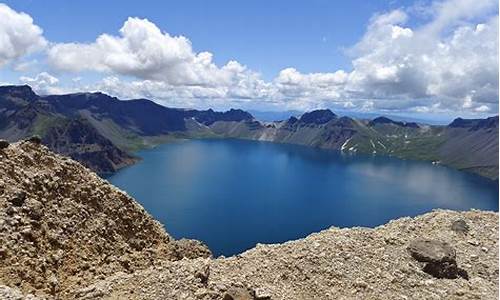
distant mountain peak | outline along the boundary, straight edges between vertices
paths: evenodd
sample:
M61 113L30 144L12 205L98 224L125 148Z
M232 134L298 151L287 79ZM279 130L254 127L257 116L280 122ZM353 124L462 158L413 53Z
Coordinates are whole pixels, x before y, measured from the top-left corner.
M493 117L489 117L485 119L467 119L461 118L459 117L453 120L448 126L448 127L455 128L469 128L472 130L485 129L498 128L499 126L499 116L495 116Z
M4 86L0 86L0 97L7 95L18 98L28 101L33 101L38 100L39 96L35 94L31 87L28 85L8 85Z
M320 110L316 110L304 113L300 118L299 120L301 123L310 124L324 124L329 122L337 117L337 115L333 113L330 109L318 109Z
M214 109L209 109L205 111L201 111L193 110L189 111L186 117L194 117L197 121L206 125L210 125L218 121L236 121L236 122L253 120L255 118L251 114L246 111L239 109L235 109L231 108L230 110L223 112L219 112L212 110Z
M417 128L419 128L419 125L417 123L411 122L405 122L395 121L389 118L382 116L381 116L374 119L369 122L369 126L374 126L378 124L391 124L404 127Z

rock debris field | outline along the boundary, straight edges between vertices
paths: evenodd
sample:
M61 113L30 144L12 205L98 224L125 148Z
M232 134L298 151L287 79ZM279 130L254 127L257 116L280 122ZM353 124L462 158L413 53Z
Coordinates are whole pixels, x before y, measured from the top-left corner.
M175 240L133 199L75 161L51 152L36 139L11 144L0 140L0 299L222 299L226 300L263 299L498 299L498 213L473 210L465 212L438 210L413 218L401 218L375 228L331 228L299 240L273 245L260 245L239 255L227 258L212 258L210 251L203 243L193 240Z

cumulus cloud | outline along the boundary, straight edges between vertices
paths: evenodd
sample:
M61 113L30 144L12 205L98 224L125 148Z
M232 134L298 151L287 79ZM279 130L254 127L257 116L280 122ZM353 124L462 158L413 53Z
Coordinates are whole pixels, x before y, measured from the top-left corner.
M460 112L487 113L498 112L498 4L494 0L447 0L434 2L418 10L403 8L375 15L370 19L366 31L357 43L348 49L347 54L352 62L351 70L337 70L321 73L303 73L292 67L281 70L272 81L264 81L260 74L233 60L221 66L214 64L212 52L194 52L190 39L182 36L173 36L163 31L147 19L129 18L123 25L118 34L102 34L92 43L66 43L52 44L47 53L49 65L55 70L76 73L89 71L103 73L104 78L93 85L82 87L93 90L98 89L123 98L133 98L144 97L154 99L164 104L176 106L215 106L225 103L251 103L254 107L271 106L283 109L310 109L320 107L338 107L347 109L404 111L429 113L446 111ZM58 83L51 84L43 75L31 79L33 84L46 81L39 87L55 87ZM23 15L29 24L36 27L29 16ZM0 64L2 60L2 53L0 49ZM413 27L407 24L420 24Z
M293 69L283 70L276 79L279 90L284 96L303 97L314 97L332 102L345 101L349 106L364 110L382 110L426 112L457 111L485 112L498 110L498 14L488 14L497 4L493 1L450 0L436 3L426 9L432 17L429 22L419 27L411 28L406 25L411 16L407 11L400 9L373 16L364 35L358 43L349 49L348 53L352 59L352 68L350 72L339 71L332 73L302 74ZM341 79L326 83L318 78L333 78L338 74Z
M462 108L473 108L483 105L497 106L498 96L498 15L490 17L480 23L463 23L465 18L472 18L477 13L484 13L485 8L491 8L491 1L473 1L455 0L441 3L432 7L438 8L434 20L420 28L412 29L404 25L408 18L406 13L399 10L375 17L361 41L351 49L353 56L353 70L349 75L349 80L346 88L352 95L361 95L366 98L399 100L402 108L408 104L407 99L421 99L422 104L426 102L429 106L455 109Z
M100 35L94 43L88 44L75 43L55 44L48 52L48 58L51 65L58 69L75 72L88 70L123 75L127 75L142 79L159 81L173 85L227 86L238 80L238 75L249 71L237 62L232 61L220 68L215 65L212 60L213 55L208 52L195 53L192 48L191 43L185 36L172 36L162 31L154 24L146 19L129 18L120 29L119 36L104 34Z
M28 14L16 12L5 4L0 3L0 67L27 54L45 47L47 43L42 34L43 33L42 29L33 23L33 19Z
M33 77L26 76L22 76L19 78L19 82L30 85L34 91L42 95L51 94L60 94L66 91L59 87L58 88L59 79L46 72L42 72Z

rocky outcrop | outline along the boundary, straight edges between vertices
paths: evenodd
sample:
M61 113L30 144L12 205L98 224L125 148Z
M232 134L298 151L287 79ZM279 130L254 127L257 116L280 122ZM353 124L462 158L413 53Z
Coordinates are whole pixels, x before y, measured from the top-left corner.
M86 299L253 299L497 299L498 289L498 213L474 211L460 212L438 210L415 218L402 218L376 228L332 228L311 235L304 239L273 245L260 245L242 254L227 258L186 260L169 262L131 274L120 274L104 279L82 291L75 291L77 298ZM457 220L465 220L471 228L467 234L453 232L450 225ZM194 275L202 270L208 270L205 280ZM443 276L459 272L463 269L469 276ZM431 245L417 243L431 239Z
M299 121L306 124L324 124L336 118L336 116L331 110L327 109L324 109L320 110L316 110L309 112L305 113L300 117Z
M108 174L138 161L138 159L117 147L109 140L104 137L85 119L75 119L62 121L50 127L45 134L42 140L43 144L48 146L52 151L69 157L80 162L87 167L100 174Z
M11 145L0 151L0 284L42 297L67 298L68 292L79 286L83 288L90 283L118 272L129 273L149 267L163 260L178 260L184 258L209 257L211 252L199 241L182 240L176 241L168 235L160 224L156 221L133 199L73 160L54 154L44 146L29 140Z

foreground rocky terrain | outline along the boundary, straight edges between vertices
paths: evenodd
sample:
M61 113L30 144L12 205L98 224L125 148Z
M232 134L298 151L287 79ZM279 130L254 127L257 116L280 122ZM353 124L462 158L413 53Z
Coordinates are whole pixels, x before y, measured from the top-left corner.
M280 299L498 299L498 213L477 211L459 212L439 210L414 218L402 218L376 228L331 228L296 241L273 245L260 245L244 253L228 258L211 258L210 252L202 243L191 240L175 240L132 199L75 161L53 153L35 139L14 144L0 143L0 182L0 299Z
M158 222L151 218L136 201L75 161L52 153L36 139L11 145L0 151L0 284L19 289L24 292L51 297L67 297L67 293L72 289L85 286L99 278L104 278L119 272L131 273L153 265L160 260L178 260L184 257L208 257L212 254L202 243L190 240L173 240Z

